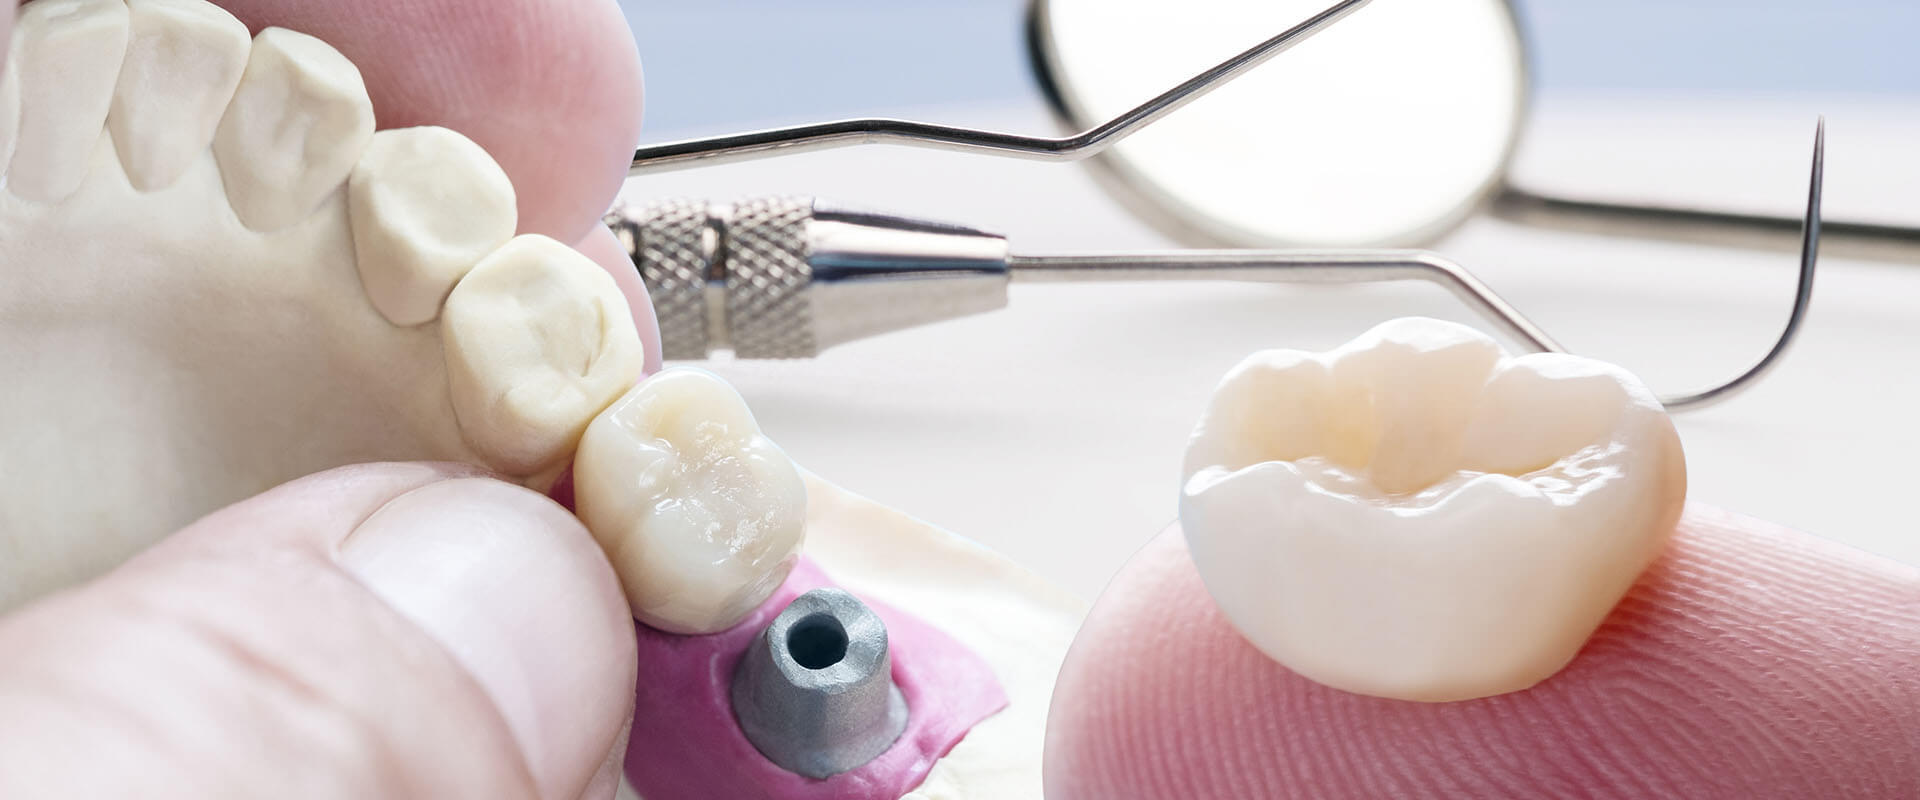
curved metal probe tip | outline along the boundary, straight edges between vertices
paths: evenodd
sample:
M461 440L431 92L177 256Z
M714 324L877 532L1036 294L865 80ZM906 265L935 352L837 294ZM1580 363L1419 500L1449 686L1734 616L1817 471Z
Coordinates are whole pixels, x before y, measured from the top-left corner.
M1414 250L1293 251L1285 250L1201 250L1158 253L1015 256L1010 259L1014 282L1147 281L1227 281L1308 284L1339 284L1405 280L1425 281L1441 286L1514 339L1539 352L1567 352L1544 331L1463 266L1433 252Z
M1034 137L891 119L855 119L757 131L646 146L636 149L629 175L752 159L777 154L873 143L886 143L970 152L981 152L1053 161L1073 161L1092 156L1325 29L1367 4L1372 0L1342 0L1308 20L1192 78L1109 121L1074 136L1063 138Z
M1348 283L1399 280L1420 280L1438 284L1520 343L1541 352L1569 352L1464 267L1432 252L1363 250L1329 252L1218 250L1163 253L1014 256L1009 259L1013 280L1038 282L1206 280L1305 283ZM1727 400L1755 384L1780 362L1799 333L1811 301L1817 266L1824 150L1824 118L1816 132L1808 207L1802 225L1801 252L1797 291L1788 322L1764 358L1731 381L1697 393L1660 398L1669 411L1693 410Z
M1825 120L1823 115L1817 122L1813 151L1808 203L1802 223L1798 280L1795 298L1787 323L1769 351L1749 369L1726 383L1697 393L1662 399L1667 408L1675 411L1703 408L1726 400L1749 388L1778 365L1797 338L1812 300L1816 274L1819 248L1824 162Z

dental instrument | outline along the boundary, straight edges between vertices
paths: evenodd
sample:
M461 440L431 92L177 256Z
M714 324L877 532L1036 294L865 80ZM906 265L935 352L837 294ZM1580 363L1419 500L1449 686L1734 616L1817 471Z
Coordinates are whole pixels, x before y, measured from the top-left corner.
M739 358L807 358L830 346L876 334L1005 307L1012 282L1158 281L1179 280L1327 283L1419 280L1437 283L1531 351L1566 352L1549 335L1462 266L1435 253L1411 250L1292 251L1276 250L1211 250L1079 255L1013 255L1003 237L969 228L839 208L809 199L773 197L725 204L678 200L618 209L606 218L650 290L667 359L701 359L728 348ZM1807 208L1800 225L1800 264L1793 306L1778 338L1758 362L1729 381L1701 392L1661 398L1669 410L1695 409L1723 401L1748 388L1778 364L1798 334L1812 297L1822 230L1820 216L1825 121L1816 131Z
M1318 283L1423 280L1440 284L1530 350L1564 352L1550 337L1460 265L1434 253L1414 250L1205 250L1158 253L1029 256L1009 254L1005 238L969 228L832 206L803 198L760 198L729 205L682 199L616 208L605 220L623 243L652 295L667 359L702 359L724 349L741 358L806 358L827 347L867 336L1004 307L1010 282L1209 280ZM890 119L845 120L646 146L635 150L630 175L862 144L883 143L1054 161L1096 160L1098 176L1131 209L1178 238L1212 244L1298 244L1309 237L1237 225L1164 176L1119 145L1125 140L1353 15L1372 0L1342 0L1279 34L1079 133L1063 138L1034 137ZM1822 226L1819 211L1825 120L1816 137L1812 185L1805 215L1800 219L1553 198L1497 187L1512 149L1525 92L1513 90L1514 126L1499 146L1496 172L1476 182L1469 198L1447 200L1447 213L1363 236L1364 240L1427 242L1456 227L1480 204L1510 218L1604 233L1629 232L1742 245L1769 244L1797 229L1801 263L1790 319L1761 361L1729 381L1704 391L1662 398L1671 410L1691 409L1725 400L1755 383L1777 364L1797 335L1811 297ZM1067 57L1062 31L1084 30L1088 23L1062 22L1060 9L1072 0L1035 0L1030 21L1032 49L1043 86L1065 120L1083 120L1080 59ZM1920 245L1920 230L1851 223L1828 223L1852 255L1887 256ZM1524 85L1519 31L1506 0L1462 0L1494 15L1511 46L1515 86ZM1304 192L1298 180L1251 180L1241 173L1234 181L1266 195ZM1189 135L1177 148L1187 154L1219 151L1218 143Z
M1569 197L1529 186L1514 176L1514 162L1532 118L1532 44L1513 0L1429 0L1378 4L1287 57L1287 69L1261 70L1147 133L1100 153L1090 164L1103 186L1150 225L1186 244L1206 246L1424 246L1483 213L1507 222L1565 231L1761 249L1786 249L1795 240L1796 216L1675 205L1641 189L1612 200ZM1164 85L1241 46L1237 29L1275 29L1316 6L1319 0L1199 0L1174 7L1151 0L1030 0L1028 41L1031 64L1054 115L1068 127L1099 120L1129 106L1142 86ZM1920 227L1837 219L1825 225L1830 256L1920 263Z
M853 119L649 145L635 150L630 176L862 144L890 144L1060 162L1087 160L1100 184L1146 223L1186 245L1210 247L1421 247L1437 241L1482 210L1506 221L1570 231L1766 249L1784 248L1795 240L1798 218L1638 202L1625 203L1555 196L1519 187L1508 176L1529 105L1527 43L1510 0L1434 0L1377 7L1356 15L1373 0L1342 0L1222 62L1239 30L1294 20L1309 0L1205 0L1176 6L1143 0L1032 0L1027 39L1037 81L1056 116L1077 133L1056 139L890 119ZM1851 220L1825 224L1832 256L1899 261L1920 261L1920 228ZM1290 70L1253 70L1312 38L1314 44L1289 57ZM1140 87L1179 83L1142 103Z

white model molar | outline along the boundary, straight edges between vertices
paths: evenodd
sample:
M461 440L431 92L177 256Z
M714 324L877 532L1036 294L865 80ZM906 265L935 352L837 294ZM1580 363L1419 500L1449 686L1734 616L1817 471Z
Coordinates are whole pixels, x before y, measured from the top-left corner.
M374 112L358 69L335 49L316 38L284 29L269 28L255 38L246 68L215 134L214 147L233 209L248 229L274 231L310 216L319 204L345 182L374 132Z
M22 7L15 22L12 53L15 68L22 73L18 138L8 174L8 185L14 194L31 200L55 202L73 193L85 178L108 115L128 38L129 12L124 0L41 0ZM34 75L59 76L55 79L33 80Z
M665 371L642 382L594 420L580 444L574 467L576 509L615 567L636 618L656 628L675 633L710 633L728 629L759 606L786 578L796 562L806 529L807 493L799 471L782 450L763 435L743 399L727 384L707 372L684 368Z
M625 301L611 276L588 258L547 237L529 235L515 238L473 267L448 296L441 318L454 409L471 443L489 464L514 474L532 474L561 467L592 419L630 387L641 371L644 355Z
M1676 432L1658 400L1635 377L1609 364L1566 355L1505 356L1491 339L1464 326L1424 319L1392 321L1327 354L1269 350L1243 361L1218 387L1188 449L1180 519L1201 576L1225 616L1257 648L1299 674L1331 687L1388 698L1434 702L1463 700L1525 689L1562 669L1666 543L1681 513L1686 489L1684 458Z
M354 67L324 42L272 28L251 39L225 11L188 0L37 0L21 8L15 46L0 84L0 154L13 141L10 109L20 109L17 143L0 195L0 415L0 611L107 570L158 538L217 508L302 475L345 464L390 460L446 460L480 464L535 488L547 488L589 422L642 374L643 356L629 310L610 277L577 252L536 236L513 239L512 189L493 160L457 133L436 129L387 132L375 143L366 91ZM439 204L428 183L477 195Z

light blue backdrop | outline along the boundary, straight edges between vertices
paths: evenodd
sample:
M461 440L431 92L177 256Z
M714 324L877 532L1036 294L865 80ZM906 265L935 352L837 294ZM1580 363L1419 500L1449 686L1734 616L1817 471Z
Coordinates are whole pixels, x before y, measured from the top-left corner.
M1021 45L1023 0L623 0L648 71L648 140L739 125L845 116L908 106L1026 100L1035 96ZM1535 44L1537 86L1544 92L1586 89L1679 89L1715 91L1912 93L1920 103L1920 0L1517 0Z

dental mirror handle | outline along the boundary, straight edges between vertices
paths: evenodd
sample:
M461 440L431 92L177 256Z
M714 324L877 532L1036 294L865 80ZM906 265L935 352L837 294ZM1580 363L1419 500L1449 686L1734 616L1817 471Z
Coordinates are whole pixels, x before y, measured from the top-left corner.
M1571 232L1635 238L1651 238L1695 244L1785 251L1801 240L1802 218L1788 215L1747 214L1653 204L1607 202L1551 196L1508 185L1495 195L1489 209L1498 218L1524 225ZM1920 228L1839 220L1826 220L1821 223L1823 256L1893 262L1920 263Z
M1373 0L1339 0L1316 15L1190 78L1118 116L1066 138L1037 137L892 119L855 119L672 142L637 148L631 162L629 176L850 146L883 143L1047 161L1075 161L1090 157L1243 75L1350 16Z

